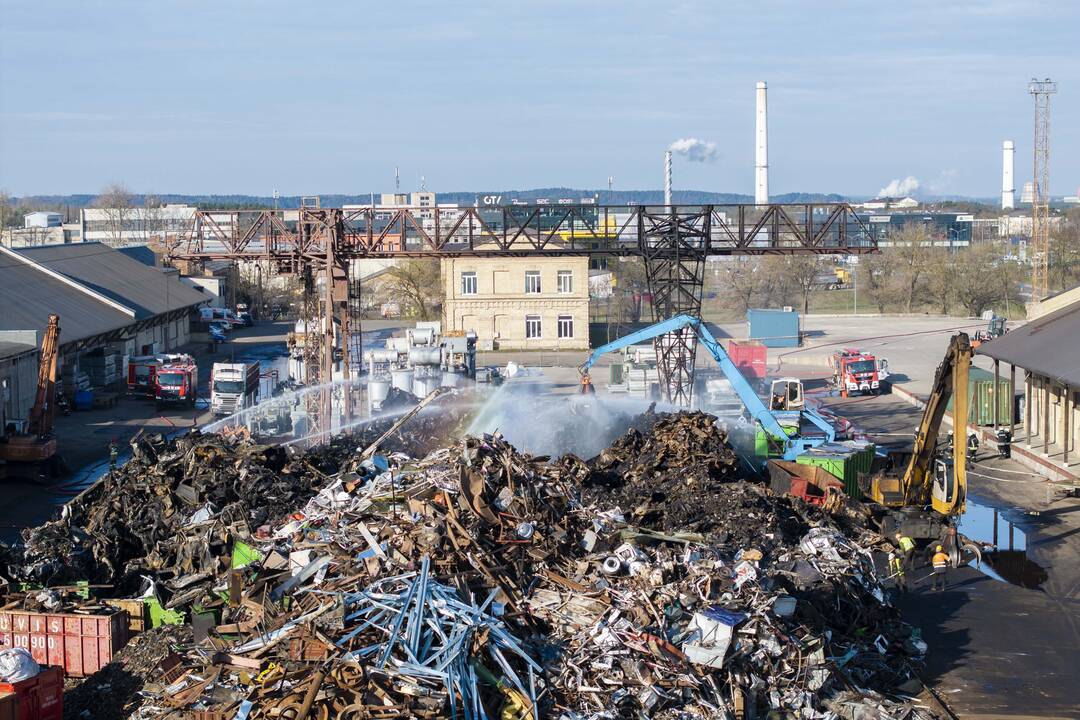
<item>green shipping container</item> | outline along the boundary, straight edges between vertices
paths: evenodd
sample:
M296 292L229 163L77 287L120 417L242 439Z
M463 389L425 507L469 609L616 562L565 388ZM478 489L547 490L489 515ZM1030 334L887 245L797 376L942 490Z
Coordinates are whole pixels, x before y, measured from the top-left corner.
M796 459L797 463L820 467L831 474L843 483L845 493L850 497L857 499L861 497L861 491L858 484L859 462L856 452L825 452L815 449L803 454Z
M1009 424L1014 412L1015 404L1012 383L1008 375L1000 375L996 394L994 390L994 377L992 372L971 366L969 374L969 403L968 424L980 426L992 426L994 422L994 399L997 398L998 406L998 424ZM946 409L952 412L953 402L951 397Z

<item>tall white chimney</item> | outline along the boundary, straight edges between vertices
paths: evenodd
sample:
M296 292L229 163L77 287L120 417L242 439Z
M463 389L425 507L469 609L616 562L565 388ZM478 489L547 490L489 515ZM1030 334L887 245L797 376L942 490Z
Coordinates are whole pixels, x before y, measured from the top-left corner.
M759 81L756 85L756 151L755 174L755 204L767 204L769 200L768 181L767 119L767 86L765 81Z
M664 183L663 187L664 197L664 204L669 207L672 203L672 152L669 150L665 152L664 167Z
M1014 165L1014 157L1015 151L1014 142L1006 139L1003 143L1002 199L1001 197L1001 207L1006 210L1015 208Z

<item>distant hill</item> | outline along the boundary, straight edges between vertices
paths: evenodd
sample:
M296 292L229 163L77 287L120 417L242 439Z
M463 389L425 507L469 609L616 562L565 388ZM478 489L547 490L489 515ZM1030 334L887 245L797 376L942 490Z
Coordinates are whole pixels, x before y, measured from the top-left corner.
M595 198L598 203L615 205L638 204L662 204L664 194L659 190L601 190L579 189L561 187L520 190L488 190L437 192L438 202L472 206L480 196L499 195L505 204L513 200L528 201L565 198L576 199ZM194 205L203 208L273 208L276 200L271 196L244 195L240 194L210 195L169 194L156 193L153 197L164 203ZM11 204L36 208L66 208L75 209L91 206L98 195L91 194L73 194L69 195L38 195L10 199ZM751 195L690 190L678 190L673 193L673 201L677 204L729 204L754 202ZM787 193L774 196L771 201L780 203L839 202L846 200L845 196L833 193ZM333 207L350 204L366 204L371 202L371 193L361 194L328 194L319 196L322 206ZM299 207L301 196L281 196L276 201L277 208ZM144 197L136 196L135 203L140 204Z

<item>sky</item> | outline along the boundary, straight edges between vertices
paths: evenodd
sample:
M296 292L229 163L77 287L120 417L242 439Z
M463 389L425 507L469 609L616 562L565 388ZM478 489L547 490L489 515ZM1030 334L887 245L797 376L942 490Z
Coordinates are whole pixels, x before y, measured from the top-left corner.
M116 181L139 193L298 195L391 191L397 165L403 190L417 189L423 176L429 190L506 190L545 187L604 188L613 175L615 189L659 189L664 151L672 142L689 137L716 144L714 152L674 159L674 188L753 194L755 81L768 82L770 191L874 195L895 180L921 194L995 197L1000 191L1002 140L1016 141L1016 190L1032 177L1033 104L1026 87L1033 75L1060 83L1052 107L1051 194L1075 194L1080 183L1080 3L1073 0L911 0L897 3L827 0L739 0L661 3L645 0L422 2L195 0L0 0L0 188L14 195L93 193Z

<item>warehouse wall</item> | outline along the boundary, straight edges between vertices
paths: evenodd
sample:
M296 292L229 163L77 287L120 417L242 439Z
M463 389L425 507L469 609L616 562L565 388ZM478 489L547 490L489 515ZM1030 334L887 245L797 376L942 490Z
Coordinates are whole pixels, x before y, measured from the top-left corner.
M3 405L4 417L9 420L24 420L28 418L29 412L33 405L37 382L38 358L38 350L33 350L22 354L0 358L0 401Z

